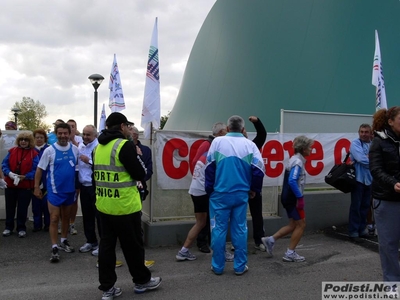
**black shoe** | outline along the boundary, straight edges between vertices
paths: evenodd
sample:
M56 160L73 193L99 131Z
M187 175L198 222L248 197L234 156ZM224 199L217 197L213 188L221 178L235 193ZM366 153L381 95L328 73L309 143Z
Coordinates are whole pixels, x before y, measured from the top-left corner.
M42 228L35 228L31 231L36 232L38 232L42 230Z
M208 245L204 244L206 245L203 245L199 247L198 246L199 251L203 252L204 253L210 253L211 251Z
M57 247L53 247L51 253L51 255L50 262L55 263L59 262L60 258L58 251L58 248Z

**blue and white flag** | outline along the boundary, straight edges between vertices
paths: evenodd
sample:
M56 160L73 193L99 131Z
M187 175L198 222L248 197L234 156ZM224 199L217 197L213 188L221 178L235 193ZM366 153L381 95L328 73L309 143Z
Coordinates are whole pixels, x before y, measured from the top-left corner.
M114 54L114 58L111 70L110 76L109 87L110 91L109 102L109 106L112 112L117 112L122 110L125 109L125 105L123 92L120 77L118 66L116 58L116 54Z
M106 116L105 111L105 104L103 103L99 125L98 132L101 133L101 131L105 129Z
M381 55L380 50L380 48L379 39L377 30L375 30L375 49L373 65L372 79L372 83L376 88L376 112L380 109L385 108L387 109L387 104L385 87L384 80Z
M158 38L157 19L156 17L151 41L150 48L147 65L146 80L145 84L144 97L142 111L141 125L144 129L144 138L149 140L152 128L153 127L158 129L160 125L160 88L159 67L158 44Z

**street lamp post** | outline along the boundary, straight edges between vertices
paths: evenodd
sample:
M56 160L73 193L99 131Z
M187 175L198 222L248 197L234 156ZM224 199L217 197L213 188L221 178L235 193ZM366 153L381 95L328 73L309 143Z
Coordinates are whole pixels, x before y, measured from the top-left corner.
M88 77L94 88L94 125L97 129L97 110L98 98L98 94L97 90L100 85L104 79L104 78L102 75L98 74L93 74Z
M20 111L21 113L21 109L20 109L16 107L15 107L10 110L14 112L14 114L16 127L18 128L18 115Z

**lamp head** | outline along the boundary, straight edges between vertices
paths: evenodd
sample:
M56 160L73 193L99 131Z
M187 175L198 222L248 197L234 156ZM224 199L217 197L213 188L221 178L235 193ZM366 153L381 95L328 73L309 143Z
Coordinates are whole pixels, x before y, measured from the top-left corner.
M92 84L95 90L97 90L100 85L104 79L104 77L102 75L98 74L93 74L88 77L88 78Z

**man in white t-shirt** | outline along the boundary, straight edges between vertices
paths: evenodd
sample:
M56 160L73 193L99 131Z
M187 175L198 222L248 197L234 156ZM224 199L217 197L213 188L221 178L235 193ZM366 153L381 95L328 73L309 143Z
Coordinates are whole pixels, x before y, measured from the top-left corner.
M48 204L50 216L50 226L49 230L52 246L51 262L58 262L59 258L58 249L62 250L66 252L74 252L74 248L70 246L67 238L69 221L71 212L72 205L75 200L75 186L77 161L79 152L77 147L73 145L68 141L71 133L71 127L66 123L56 124L55 132L57 136L57 142L45 149L38 165L35 176L34 195L40 199L43 197L42 192L39 186L41 181L43 171L47 169L47 182ZM61 227L61 243L57 246L58 228L58 224L61 214L63 217Z

